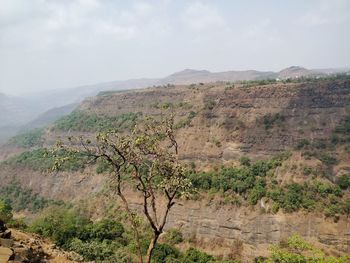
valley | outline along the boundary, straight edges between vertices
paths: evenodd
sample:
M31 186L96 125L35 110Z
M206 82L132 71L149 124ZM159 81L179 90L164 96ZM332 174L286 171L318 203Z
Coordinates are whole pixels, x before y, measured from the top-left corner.
M133 126L147 116L159 119L170 114L175 114L175 127L180 159L188 168L188 175L196 192L191 198L178 200L170 214L166 229L179 229L187 241L177 247L185 251L189 244L219 258L239 260L249 262L259 257L268 257L270 245L283 242L295 233L325 251L327 255L342 256L350 252L350 225L349 221L350 205L350 139L349 135L350 101L350 81L347 77L298 79L279 81L272 80L235 82L224 81L191 83L178 85L168 84L127 91L107 91L85 99L71 112L41 129L18 135L0 148L0 175L2 188L15 183L48 200L60 200L82 209L93 219L99 219L111 213L121 205L108 194L108 169L100 164L90 166L77 159L70 160L59 173L50 171L56 159L43 149L52 147L59 138L67 143L67 136L83 136L93 140L97 132L112 130L127 134ZM126 188L127 195L133 208L141 211L141 197L135 190Z

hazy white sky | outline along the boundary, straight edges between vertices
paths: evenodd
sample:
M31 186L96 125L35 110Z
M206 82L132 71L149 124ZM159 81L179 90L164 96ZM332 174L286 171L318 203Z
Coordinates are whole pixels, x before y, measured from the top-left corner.
M292 65L298 65L310 68L337 67L350 67L350 0L330 0L326 1L308 0L273 1L221 0L214 1L196 0L123 1L113 0L0 0L0 92L15 94L26 92L72 87L80 85L115 80L144 77L162 77L185 68L205 69L215 71L251 69L266 70L277 70Z

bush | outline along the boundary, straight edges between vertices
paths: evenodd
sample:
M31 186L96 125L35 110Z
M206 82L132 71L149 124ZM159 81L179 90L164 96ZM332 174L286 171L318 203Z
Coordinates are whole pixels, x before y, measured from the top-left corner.
M168 263L174 262L178 257L179 259L180 252L175 248L167 244L164 244L158 243L154 249L152 257L152 262L157 263L166 262L170 262Z
M90 239L96 239L100 241L102 241L106 239L112 240L114 239L121 238L124 232L124 228L122 224L121 223L114 220L108 219L103 219L93 224L92 225L90 231L89 229L90 235Z
M189 248L183 255L181 261L179 262L184 263L208 263L214 261L214 260L213 256L209 255L194 248Z
M216 102L214 100L210 100L206 102L205 101L204 109L207 110L213 110L216 105Z
M273 115L269 114L264 116L263 119L263 123L266 130L270 129L271 128L276 124L282 125L281 124L285 121L285 117L282 115L278 113Z
M346 117L335 129L335 133L346 135L350 134L350 117Z
M262 181L261 181L255 185L249 192L248 196L248 200L249 204L254 205L256 205L258 201L259 200L266 195L265 183Z
M337 164L337 159L334 157L326 153L322 153L324 154L321 154L320 158L319 158L322 162L323 163L328 166L331 166Z
M250 166L251 165L251 161L248 157L244 156L240 158L240 164L243 166Z
M336 183L341 189L346 190L346 189L350 188L350 176L348 175L342 175L337 179Z
M265 262L271 262L276 263L280 262L291 263L313 263L317 262L328 263L346 263L349 261L350 257L349 255L341 257L335 258L337 257L327 257L323 251L313 246L305 241L298 235L294 234L288 239L286 244L282 247L283 246L273 246L270 248L271 252L271 257L267 260L262 261Z
M296 148L300 150L301 149L305 147L310 145L310 141L306 139L303 139L301 140L297 143Z
M173 245L181 243L183 241L183 237L181 232L177 229L171 229L167 231L165 235L165 240L168 244Z
M109 219L103 219L95 223L71 209L63 208L51 207L31 223L29 230L45 237L51 238L57 245L67 250L75 252L83 256L84 260L89 261L96 260L98 261L109 260L113 262L131 262L122 250L128 245L128 241L123 236L125 232L122 224L117 221Z
M83 256L84 260L89 261L96 261L111 260L115 262L119 262L119 257L117 252L120 247L121 249L121 243L115 242L108 240L99 241L95 240L91 240L83 242L83 241L77 238L73 238L70 242L66 247L67 250L73 251Z
M11 220L13 216L12 212L12 208L9 201L7 200L0 199L0 221L2 221L6 223L10 221Z
M52 207L47 209L43 214L33 221L29 228L29 230L45 237L51 238L55 241L57 245L62 246L67 246L72 239L78 237L84 233L86 225L90 222L86 218L82 217L72 210L64 208Z

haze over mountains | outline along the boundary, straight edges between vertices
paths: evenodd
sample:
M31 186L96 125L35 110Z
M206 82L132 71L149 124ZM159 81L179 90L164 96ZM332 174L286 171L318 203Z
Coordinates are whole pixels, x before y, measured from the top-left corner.
M85 98L91 96L95 95L102 91L113 90L123 90L143 88L156 85L175 84L187 84L203 82L204 83L220 81L229 81L231 82L248 80L279 79L295 78L309 76L322 76L350 71L349 68L309 69L296 66L292 66L278 72L249 70L239 71L213 72L202 70L186 69L163 78L143 78L109 82L64 89L48 91L43 93L34 93L19 97L10 96L0 93L0 109L2 113L0 117L0 144L16 133L24 130L42 127L73 110L75 106Z

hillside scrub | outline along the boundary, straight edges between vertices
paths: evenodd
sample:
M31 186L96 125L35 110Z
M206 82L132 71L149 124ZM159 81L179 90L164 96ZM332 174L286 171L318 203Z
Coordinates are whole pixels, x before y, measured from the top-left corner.
M57 201L45 198L34 192L30 189L26 189L21 186L18 182L15 181L5 186L0 188L0 199L3 200L7 204L16 212L27 210L33 213L36 213L51 205L63 205L63 201Z
M186 167L179 162L178 157L178 146L174 132L174 116L159 120L149 117L135 127L131 134L121 134L117 132L98 133L94 142L81 136L77 138L72 137L68 138L69 143L57 142L56 148L52 153L64 151L72 155L86 156L94 161L102 160L110 169L110 183L116 194L121 200L133 230L139 261L141 263L145 262L150 263L159 238L163 232L171 209L175 203L177 198L189 195L191 188L191 182L186 176ZM127 183L132 186L142 195L143 214L147 220L152 236L148 245L146 256L142 255L141 246L141 238L136 219L137 211L131 208L128 197L124 193L124 184ZM68 159L60 155L56 160L54 168L58 170ZM164 203L159 199L158 194L161 194L165 199Z
M83 260L87 261L108 262L119 262L130 263L134 262L136 256L135 241L131 230L126 227L118 220L106 218L93 222L73 209L51 207L46 210L40 215L29 225L28 230L53 240L60 247L68 251L73 251L82 256ZM155 246L152 261L154 263L168 262L187 263L193 263L197 262L208 263L218 263L222 262L209 255L194 248L190 248L182 253L174 246L173 241L163 243L159 243ZM146 254L150 236L150 232L144 231L141 236L142 240L141 243L143 256ZM237 261L224 261L228 263L233 263ZM176 244L181 241L176 237Z
M248 159L244 158L240 167L226 167L218 171L202 172L189 172L189 177L193 186L200 190L219 192L225 193L226 197L238 195L245 201L245 205L256 205L261 198L266 197L272 202L272 208L270 212L275 213L280 209L287 213L298 211L302 209L308 211L323 211L326 216L335 217L340 214L349 215L348 200L343 198L348 191L348 176L341 176L336 184L328 183L324 183L316 179L312 179L303 183L293 183L282 185L278 184L274 176L274 169L281 165L284 159L288 158L288 154L283 155L267 160L262 160L252 163Z
M44 141L42 140L43 129L34 129L36 130L29 131L25 133L20 134L15 136L9 140L9 144L12 144L21 147L25 148L29 148L37 146L38 147L42 146Z
M65 131L70 131L91 132L115 130L121 131L127 129L131 129L136 123L139 114L133 113L132 112L123 114L116 116L110 117L104 116L100 116L96 114L91 113L87 113L79 110L75 110L70 114L62 118L55 122L54 128Z
M85 167L90 158L82 153L73 155L66 151L62 150L54 154L46 149L41 148L30 151L24 152L18 155L12 157L3 162L2 164L15 166L22 167L28 167L36 171L40 171L45 172L51 171L55 164L57 158L60 157L65 158L65 163L61 165L62 170L69 171L82 171Z
M51 239L59 246L68 251L73 251L81 255L84 261L110 262L133 263L136 257L135 242L132 236L132 231L119 220L107 218L103 218L94 222L72 209L52 207L46 210L36 219L31 223L28 229L30 231ZM347 263L350 259L350 255L335 257L327 256L322 250L317 248L304 240L298 234L294 234L287 239L270 247L270 255L267 257L261 257L255 258L254 262L269 263L288 262L315 263ZM174 244L165 239L163 243L158 243L155 248L152 259L152 263L237 263L241 262L235 259L225 260L221 260L217 259L213 256L192 247L184 251L180 251ZM142 248L142 252L145 256L150 234L146 229L140 233L142 238L141 244Z

